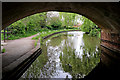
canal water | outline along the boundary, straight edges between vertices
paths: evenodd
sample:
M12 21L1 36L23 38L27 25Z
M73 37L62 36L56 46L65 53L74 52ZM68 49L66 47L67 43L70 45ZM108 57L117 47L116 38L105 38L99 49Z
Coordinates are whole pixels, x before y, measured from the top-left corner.
M26 71L21 77L22 78L84 78L84 76L86 76L100 61L100 39L96 37L92 37L85 33L80 31L71 31L73 32L68 32L55 35L45 40L44 41L42 47L42 53L33 63Z

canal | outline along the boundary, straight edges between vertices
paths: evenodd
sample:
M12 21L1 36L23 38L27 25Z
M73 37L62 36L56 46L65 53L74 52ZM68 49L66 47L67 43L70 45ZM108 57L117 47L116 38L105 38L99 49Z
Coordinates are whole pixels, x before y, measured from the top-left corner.
M80 31L74 31L70 32L62 33L54 35L49 38L45 40L44 41L42 47L42 53L32 64L21 77L22 78L84 78L84 76L86 76L100 61L100 39L96 37L92 37L85 33Z

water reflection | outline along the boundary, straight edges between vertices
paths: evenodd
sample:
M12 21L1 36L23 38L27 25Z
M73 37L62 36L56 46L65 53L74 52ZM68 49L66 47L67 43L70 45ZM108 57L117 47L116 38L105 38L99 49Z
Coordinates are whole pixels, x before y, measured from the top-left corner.
M42 49L43 52L36 60L31 66L21 77L24 78L74 78L82 78L88 74L97 64L100 60L100 51L99 49L100 41L99 39L95 37L91 37L83 33L83 32L74 31L72 32L68 32L63 34L59 34L45 41L45 42Z

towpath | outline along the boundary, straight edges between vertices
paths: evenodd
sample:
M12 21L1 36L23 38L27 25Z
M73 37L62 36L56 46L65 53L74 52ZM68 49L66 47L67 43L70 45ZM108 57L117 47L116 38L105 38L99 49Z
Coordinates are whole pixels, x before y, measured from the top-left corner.
M2 66L3 72L9 71L9 69L12 69L18 65L28 57L32 54L27 54L28 52L34 48L35 48L35 44L34 46L35 40L33 40L31 39L39 34L37 34L29 37L13 40L10 40L6 41L6 45L2 46L5 48L5 53L0 54L1 57L2 55Z

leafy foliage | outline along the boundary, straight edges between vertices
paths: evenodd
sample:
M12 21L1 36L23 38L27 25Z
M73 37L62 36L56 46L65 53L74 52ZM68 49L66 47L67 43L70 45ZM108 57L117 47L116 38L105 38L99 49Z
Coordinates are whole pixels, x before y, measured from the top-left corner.
M17 22L14 23L7 27L11 27L11 30L12 34L10 34L11 37L7 39L18 39L18 38L30 36L35 34L38 33L41 28L46 25L46 14L48 13L44 12L42 13L40 13L30 16L27 17L17 21Z
M90 20L83 16L82 15L82 19L84 23L82 24L81 29L83 31L90 34L92 36L98 36L100 33L100 28L96 27L98 26ZM100 36L99 35L99 37L100 37Z
M62 23L59 18L60 17L51 17L50 20L47 21L49 22L48 25L50 29L59 29L60 29L60 28L62 24Z
M30 16L26 17L14 23L7 27L10 27L11 29L12 34L9 35L12 36L7 39L17 39L22 37L26 37L30 36L39 32L42 32L46 30L47 31L51 30L66 29L78 29L78 27L73 27L73 26L78 24L78 21L82 21L83 23L81 27L80 25L81 30L85 32L87 32L92 36L99 36L100 38L100 30L97 26L96 24L95 24L90 20L84 17L79 15L79 14L72 13L62 12L58 12L58 15L60 16L52 16L51 18L51 14L49 15L48 16L48 12L42 12L44 13L40 13ZM3 40L3 36L2 34L2 38Z

